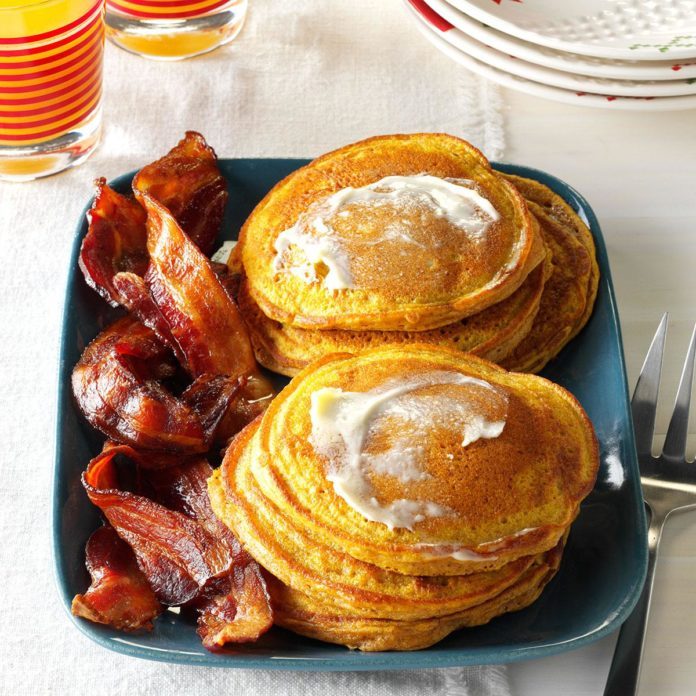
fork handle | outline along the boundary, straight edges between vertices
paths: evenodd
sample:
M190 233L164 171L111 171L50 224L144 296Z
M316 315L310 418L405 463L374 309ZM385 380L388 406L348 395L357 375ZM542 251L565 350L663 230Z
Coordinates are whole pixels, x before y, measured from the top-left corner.
M666 516L653 511L648 532L648 563L645 584L634 610L621 627L603 696L633 696L637 693L649 611L654 583L655 565L659 543Z

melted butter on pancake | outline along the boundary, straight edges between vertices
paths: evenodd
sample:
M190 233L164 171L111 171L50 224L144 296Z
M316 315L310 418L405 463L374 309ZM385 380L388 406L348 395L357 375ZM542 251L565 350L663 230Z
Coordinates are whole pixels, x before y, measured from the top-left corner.
M415 544L415 548L426 551L428 557L435 558L450 557L456 560L463 561L484 561L497 560L498 556L493 553L508 544L511 540L536 533L540 529L537 527L528 527L509 535L481 544L482 553L473 551L465 546L458 544L424 543Z
M287 272L309 283L322 282L328 290L379 287L405 275L415 277L424 271L436 277L446 276L453 261L452 244L456 248L468 241L469 253L476 256L490 226L501 218L494 206L474 188L474 182L466 179L446 179L426 174L404 176L387 176L376 182L358 188L346 187L310 206L293 225L279 234L274 244L273 270ZM369 259L368 263L360 264L362 258Z
M431 477L423 465L433 454L427 451L435 429L455 433L462 449L480 439L492 439L500 436L506 424L508 397L504 390L483 380L451 371L432 371L404 379L390 380L366 392L353 392L326 386L312 393L310 415L312 426L310 441L316 453L327 459L328 469L326 477L333 485L335 492L366 519L384 524L390 529L412 527L427 518L455 514L452 509L431 500L392 496L391 502L379 501L375 477L389 477L396 485L391 487L400 495L405 487L414 488ZM452 460L452 452L444 454Z

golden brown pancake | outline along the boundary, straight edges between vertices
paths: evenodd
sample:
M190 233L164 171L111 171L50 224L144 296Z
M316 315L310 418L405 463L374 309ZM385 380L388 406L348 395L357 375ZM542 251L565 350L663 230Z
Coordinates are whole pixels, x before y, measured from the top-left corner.
M513 350L499 362L506 369L522 372L538 372L567 344L589 317L588 306L592 307L595 298L588 296L593 274L593 257L588 250L566 226L555 221L536 203L529 201L528 206L539 221L550 255L552 269L544 287L539 308L529 332Z
M560 196L544 185L532 179L516 178L509 174L508 179L522 192L526 199L544 207L548 215L558 223L563 225L574 233L576 237L586 248L590 254L592 267L588 287L588 300L585 312L571 334L571 338L578 334L587 322L592 312L598 288L599 274L599 268L596 258L596 251L592 234L588 227L566 201Z
M497 362L512 371L539 373L586 324L592 312L597 292L599 273L592 236L586 225L562 198L537 181L512 175L503 175L521 191L533 216L538 222L548 250L544 290L538 306L529 289L540 281L540 269L536 269L511 297L475 315L436 330L399 332L302 329L267 318L252 298L247 285L243 286L239 300L248 323L257 359L269 369L291 376L315 359L326 353L345 351L355 352L381 345L419 341L448 346ZM229 260L238 272L242 270L239 254Z
M562 197L538 181L513 175L504 175L524 196L535 216L539 219L544 237L551 252L556 270L548 280L540 311L528 338L517 350L515 355L502 362L505 367L512 370L537 372L580 332L591 316L598 290L599 270L593 237L588 227ZM578 275L577 282L585 288L585 307L579 315L573 312L563 317L565 303L570 294L567 283L572 270ZM564 341L547 341L548 331L544 329L545 322L551 325L563 325L559 332L565 336ZM551 316L554 305L560 307L554 322ZM577 253L578 245L585 249L585 253ZM580 288L575 288L575 296L579 295ZM589 273L585 256L589 259Z
M444 326L476 313L511 296L545 254L537 228L517 190L491 169L481 153L463 140L443 134L379 136L350 145L323 156L295 172L275 186L250 215L240 234L239 251L251 296L267 317L299 328L328 329L422 331Z
M445 346L474 354L497 363L512 352L530 331L539 307L546 278L552 273L550 256L531 272L522 285L508 298L479 313L438 329L420 332L388 331L312 330L298 328L277 322L265 316L250 295L246 281L242 281L238 297L238 305L247 325L257 360L265 367L281 374L293 376L312 361L326 354L345 351L356 352L382 345L411 343L415 341Z
M336 545L353 557L396 572L419 575L456 575L498 568L519 557L539 553L553 547L577 513L579 502L592 488L598 464L596 442L588 419L573 397L563 389L539 377L509 373L491 363L452 350L419 344L376 349L354 356L342 354L324 357L298 375L278 396L262 419L252 474L261 491L306 535L325 545ZM461 427L449 428L437 421L431 430L390 415L368 439L367 461L389 461L389 454L411 446L417 449L416 475L405 484L395 475L382 474L368 467L366 479L382 509L412 508L411 501L440 512L428 514L408 525L389 526L369 519L339 494L330 479L334 463L317 453L313 444L312 394L373 393L423 376L427 384L413 389L426 422L446 407L454 413L462 401L466 413L493 423L507 409L504 428L499 436L463 444ZM232 448L223 463L223 476L230 477L237 454ZM467 383L472 379L485 381L490 387Z
M325 356L298 374L263 414L236 437L208 485L213 510L268 573L277 623L300 634L365 650L410 650L428 647L458 628L480 625L501 614L530 605L557 570L568 529L596 478L599 451L590 422L574 398L559 386L534 375L510 373L492 363L454 350L421 343Z
M527 201L531 201L542 207L549 217L572 230L578 240L594 255L594 241L590 230L566 201L559 195L537 180L510 174L500 174L517 188Z
M326 546L305 535L262 494L255 482L252 471L256 455L253 440L259 424L254 424L239 436L231 447L240 453L229 458L236 468L224 481L218 472L209 483L210 496L216 514L244 540L245 547L263 567L284 583L335 612L371 618L410 619L429 618L453 613L482 603L495 596L518 581L525 571L539 561L539 557L522 557L497 570L460 576L438 577L422 577L399 574L356 559L333 546Z
M301 635L366 651L415 650L427 648L441 640L455 630L482 625L502 614L520 610L532 604L539 596L547 583L553 578L560 564L562 543L557 548L549 552L543 561L530 567L515 584L506 589L497 596L479 605L446 616L410 621L370 619L333 613L323 605L272 579L269 588L274 602L276 623Z

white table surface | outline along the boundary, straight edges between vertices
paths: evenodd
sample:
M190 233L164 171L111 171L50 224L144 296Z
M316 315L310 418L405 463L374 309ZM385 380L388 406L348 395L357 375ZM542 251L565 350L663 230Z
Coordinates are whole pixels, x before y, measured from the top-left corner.
M665 113L637 113L590 109L558 104L505 89L507 146L504 159L550 171L579 190L589 201L598 216L608 248L622 326L630 388L635 382L648 346L662 312L669 309L671 317L663 376L664 398L658 413L657 433L665 434L682 362L696 314L696 111ZM643 696L696 695L696 513L677 516L667 524L661 547L640 692ZM514 693L523 696L594 696L602 693L616 637L612 636L583 649L544 659L509 666ZM696 450L696 419L691 418L690 455Z

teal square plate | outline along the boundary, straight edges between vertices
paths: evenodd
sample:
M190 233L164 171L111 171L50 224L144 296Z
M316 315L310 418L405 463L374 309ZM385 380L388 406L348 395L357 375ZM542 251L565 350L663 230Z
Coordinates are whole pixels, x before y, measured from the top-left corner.
M561 195L590 226L595 239L601 276L594 314L584 330L542 374L573 391L593 421L601 447L601 466L596 486L584 503L570 534L560 571L536 603L525 610L497 618L485 626L458 631L428 650L413 652L362 653L307 639L276 628L254 645L233 648L214 655L203 648L191 622L173 612L164 612L151 633L124 633L71 616L77 628L104 647L134 657L185 664L224 667L299 670L381 670L442 667L507 662L550 655L582 646L616 629L628 615L638 597L646 571L646 527L637 466L619 324L605 245L595 216L586 201L568 185L553 176L527 167L499 164L499 170L539 180ZM72 400L70 373L87 343L118 315L86 285L77 263L80 244L86 230L85 215L78 221L65 300L59 378L53 513L54 557L61 600L69 614L72 597L88 588L89 580L84 564L85 542L99 523L99 513L89 502L80 483L80 475L89 460L100 451L103 438L84 421ZM276 182L306 162L298 159L241 159L219 161L231 195L223 228L225 240L233 238L255 205ZM111 185L122 193L130 189L133 173L118 177Z

